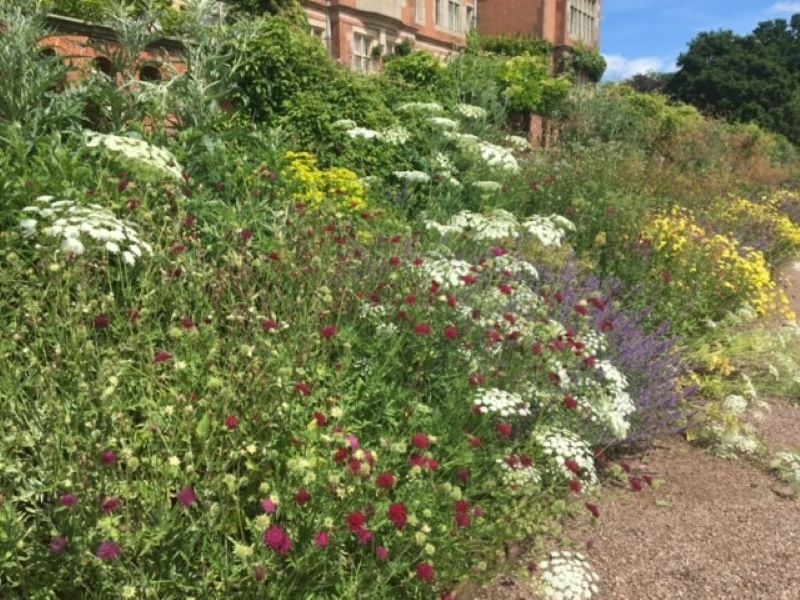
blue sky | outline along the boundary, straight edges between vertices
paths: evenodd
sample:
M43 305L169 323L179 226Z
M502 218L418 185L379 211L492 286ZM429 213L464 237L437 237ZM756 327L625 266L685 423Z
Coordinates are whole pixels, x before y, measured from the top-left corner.
M663 71L674 70L678 55L686 50L690 41L700 32L728 29L740 34L750 33L760 22L780 18L789 19L792 14L800 13L800 0L603 0L601 6L600 50L608 62L605 80L623 79L648 70Z

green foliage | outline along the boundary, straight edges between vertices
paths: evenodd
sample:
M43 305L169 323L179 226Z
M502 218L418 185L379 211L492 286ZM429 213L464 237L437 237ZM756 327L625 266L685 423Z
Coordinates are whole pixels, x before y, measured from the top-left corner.
M337 69L331 61L324 47L303 30L287 21L277 17L268 17L259 19L238 21L233 27L230 42L230 50L241 62L241 66L234 75L234 80L238 88L237 99L241 106L258 121L269 121L281 113L287 103L300 93L335 80Z
M600 81L606 69L607 65L606 61L597 49L578 46L571 49L566 58L566 68L572 70L576 73L585 75L590 81L595 83Z
M789 23L782 19L761 23L751 34L740 36L729 31L705 32L698 35L678 60L679 69L670 80L667 91L676 98L694 105L706 113L733 121L752 121L769 130L781 133L795 143L800 141L800 82L795 75L800 64L800 51L796 42L800 28L800 14L792 17Z
M478 39L478 48L483 51L504 56L511 57L525 55L549 57L553 49L553 45L548 41L539 39L504 36L480 36Z
M503 93L511 110L526 112L534 112L545 115L553 114L565 99L572 85L567 77L552 77L550 73L549 61L542 56L521 55L508 59L503 63L499 77L504 88Z
M417 51L407 56L396 56L388 60L385 65L384 74L390 83L398 83L413 94L423 97L434 97L440 99L449 99L452 95L452 82L447 68L437 58L426 52Z

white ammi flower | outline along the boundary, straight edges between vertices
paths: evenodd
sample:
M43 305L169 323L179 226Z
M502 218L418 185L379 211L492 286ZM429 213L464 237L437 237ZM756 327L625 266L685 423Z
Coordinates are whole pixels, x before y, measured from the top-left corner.
M600 591L597 586L599 578L582 554L563 551L551 553L549 559L540 562L538 566L541 572L541 581L542 591L549 600L589 600Z
M167 150L151 144L141 139L87 131L85 134L87 139L86 147L102 147L126 160L131 165L135 167L138 165L144 171L154 171L161 175L178 181L182 181L182 170L174 155Z
M393 175L399 179L411 182L420 183L424 183L429 182L431 178L430 175L422 171L414 170L407 171L394 171Z

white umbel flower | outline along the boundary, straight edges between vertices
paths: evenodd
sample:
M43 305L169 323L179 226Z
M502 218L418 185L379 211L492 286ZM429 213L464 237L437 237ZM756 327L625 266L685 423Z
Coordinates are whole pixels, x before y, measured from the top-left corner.
M87 131L85 135L87 139L86 147L102 147L126 160L132 166L139 166L143 170L149 172L153 171L177 181L182 181L182 170L174 155L167 150L151 144L141 139Z
M538 566L541 572L540 576L542 591L548 600L589 600L599 592L597 585L599 578L582 554L563 551L551 553L549 559L540 562Z

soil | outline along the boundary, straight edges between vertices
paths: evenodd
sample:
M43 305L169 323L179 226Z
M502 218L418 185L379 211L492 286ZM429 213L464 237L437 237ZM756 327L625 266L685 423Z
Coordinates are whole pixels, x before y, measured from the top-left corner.
M644 454L627 459L637 469L665 482L662 487L646 487L640 492L619 489L603 490L600 519L592 520L588 513L565 524L568 541L585 554L600 578L600 591L595 600L668 600L684 598L694 600L800 600L800 501L796 489L781 482L767 469L769 457L782 450L800 451L800 405L779 398L765 399L769 407L760 418L752 420L767 448L767 460L724 460L679 438L667 440ZM512 600L536 597L526 576L503 575L486 588L459 596L477 600ZM800 262L786 268L781 279L796 313L800 316ZM526 557L520 566L544 556Z

